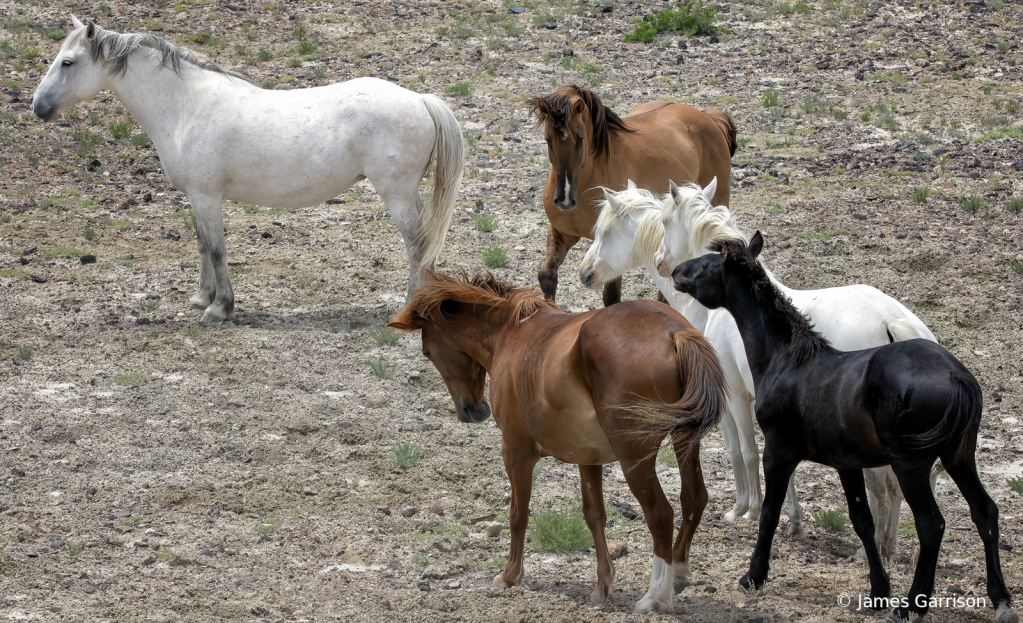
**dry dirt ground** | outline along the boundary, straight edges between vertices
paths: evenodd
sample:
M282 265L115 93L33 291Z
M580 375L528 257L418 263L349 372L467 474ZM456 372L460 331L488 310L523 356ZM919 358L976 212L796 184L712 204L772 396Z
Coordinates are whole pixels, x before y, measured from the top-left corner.
M837 596L868 593L866 564L849 553L859 545L850 527L828 532L809 512L845 508L834 471L804 464L797 475L810 538L799 543L779 533L770 584L758 597L737 591L757 527L747 519L730 526L719 518L733 503L734 488L719 434L708 437L703 454L711 501L693 547L696 582L678 598L676 615L629 615L649 580L650 540L616 465L609 471L607 499L627 511L612 518L612 537L628 542L628 554L617 561L618 603L599 607L587 601L596 575L593 552L541 553L528 543L524 588L498 591L490 582L505 561L508 531L489 537L506 518L508 495L496 426L457 423L440 378L420 353L416 335L381 346L372 335L403 302L407 270L401 241L372 186L365 182L330 204L285 212L235 204L225 209L238 316L223 326L201 327L186 301L198 284L197 253L184 195L170 186L147 139L109 93L44 125L27 106L73 12L120 31L150 31L192 47L272 88L298 88L371 74L444 96L466 129L467 171L440 268L482 269L481 250L497 243L510 258L500 277L533 284L545 243L546 218L538 203L547 165L542 137L527 118L521 97L572 82L592 84L619 113L653 98L722 107L737 119L742 147L733 160L733 205L747 229L766 232L766 259L783 282L802 289L866 282L907 303L981 380L986 402L979 459L983 480L1000 507L1005 576L1014 594L1023 594L1023 502L1006 481L1021 474L1023 275L1020 168L1020 8L1010 0L884 2L750 0L717 4L720 41L663 34L652 44L622 42L636 18L675 4L647 1L395 2L100 2L1 1L0 15L0 618L45 621L562 621L873 621L879 616L838 607ZM981 546L959 492L942 476L937 491L948 525L938 570L937 595L982 596L985 577ZM536 480L533 514L577 506L578 471L546 458ZM562 270L560 303L577 311L599 305L599 293L582 289L574 273L586 245L579 245ZM891 567L895 594L907 593L913 528L907 522L900 555ZM938 608L932 621L991 621L992 610ZM423 450L419 463L398 468L391 449L402 441ZM653 297L651 282L639 273L626 277L625 298ZM501 224L490 234L474 229L470 214L495 215ZM677 491L678 475L661 466L666 491Z

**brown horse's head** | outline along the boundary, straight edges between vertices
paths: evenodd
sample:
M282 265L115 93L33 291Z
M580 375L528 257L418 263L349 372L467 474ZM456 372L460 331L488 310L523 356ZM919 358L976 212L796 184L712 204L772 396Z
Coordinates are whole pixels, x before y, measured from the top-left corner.
M422 330L422 350L442 376L456 407L458 420L465 422L482 422L492 413L484 395L486 369L469 351L486 340L486 324L528 315L548 303L533 288L519 288L499 281L490 274L456 277L426 270L426 283L414 292L410 302L392 317L388 326L404 331ZM496 308L506 308L508 313L491 313Z
M570 85L558 89L548 95L527 98L526 102L538 122L544 129L549 159L552 165L551 174L555 184L553 202L560 210L567 211L575 208L579 197L578 179L580 171L591 158L608 158L611 138L623 132L632 132L624 124L619 116L604 106L597 95L588 89Z

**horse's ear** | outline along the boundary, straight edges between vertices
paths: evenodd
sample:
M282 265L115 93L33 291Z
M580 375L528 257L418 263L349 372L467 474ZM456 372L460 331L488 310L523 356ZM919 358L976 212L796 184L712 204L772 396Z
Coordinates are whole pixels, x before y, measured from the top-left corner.
M582 97L574 102L573 107L574 114L582 114L586 105Z
M606 192L605 196L609 204L615 213L621 214L623 204L614 194Z
M679 190L676 184L671 180L669 180L669 190L672 197L673 201L677 204L679 200Z
M630 190L638 190L638 188L634 181L633 182L631 179L627 180L627 189Z
M716 175L708 185L704 188L702 192L703 196L707 203L713 205L712 200L716 193L717 187L717 180Z
M72 30L77 30L85 25L72 13L71 18Z
M757 258L763 249L764 240L761 233L758 229L750 240L747 248L751 258Z
M408 323L400 321L390 321L386 326L396 329L402 332L409 332L417 330L421 327Z
M95 37L96 31L96 24L91 20L88 24L86 32L86 38L91 40Z

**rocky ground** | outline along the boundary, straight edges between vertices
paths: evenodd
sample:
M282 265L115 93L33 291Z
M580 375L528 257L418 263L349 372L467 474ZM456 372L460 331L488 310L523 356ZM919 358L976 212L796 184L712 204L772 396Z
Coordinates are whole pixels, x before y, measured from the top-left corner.
M197 253L185 196L170 185L146 136L108 93L46 125L31 114L28 104L74 13L120 31L150 31L193 48L271 88L297 88L370 75L444 96L465 129L468 167L440 268L483 268L482 251L496 243L509 255L499 277L532 284L544 250L546 220L539 202L547 166L542 137L527 117L521 98L567 83L591 84L619 113L655 98L723 108L737 119L741 146L733 161L732 206L747 229L766 233L768 262L781 281L800 289L867 282L909 305L981 380L986 402L979 459L983 480L1000 507L1005 577L1015 595L1023 592L1023 502L1006 480L1021 474L1023 255L1021 251L1020 8L1002 0L955 2L731 1L714 5L722 31L714 39L662 34L651 44L622 42L636 19L675 3L644 2L246 2L69 3L2 0L0 12L0 614L11 620L80 621L357 620L460 621L872 621L880 615L838 607L838 595L869 594L865 562L850 554L859 543L849 526L830 532L808 513L845 508L835 472L805 464L796 476L810 535L804 543L779 535L770 583L759 596L738 592L757 526L722 522L735 493L719 433L705 440L703 456L711 500L691 554L697 581L678 598L675 615L629 615L650 577L650 538L616 465L607 480L612 536L629 546L617 563L618 603L598 607L587 600L596 575L593 552L543 553L529 542L523 588L498 591L490 582L505 562L508 491L494 424L458 424L440 377L422 356L414 334L392 344L377 330L404 300L407 268L400 238L368 181L328 204L289 212L237 204L225 206L231 272L239 305L236 319L222 326L200 326L186 301L198 284ZM940 478L937 493L948 525L938 570L937 595L983 596L983 554L965 504L947 477ZM533 513L574 509L579 500L576 468L545 458L536 480ZM599 305L599 294L582 288L574 274L586 245L579 245L563 269L558 302L577 311ZM895 594L904 595L911 583L912 526L906 522L901 552L891 567ZM991 610L937 608L932 621L991 621ZM626 277L625 298L654 296L647 277ZM398 443L423 451L420 460L402 469L393 456ZM474 229L472 215L494 215L501 224L489 234ZM678 473L659 467L667 492L678 490Z

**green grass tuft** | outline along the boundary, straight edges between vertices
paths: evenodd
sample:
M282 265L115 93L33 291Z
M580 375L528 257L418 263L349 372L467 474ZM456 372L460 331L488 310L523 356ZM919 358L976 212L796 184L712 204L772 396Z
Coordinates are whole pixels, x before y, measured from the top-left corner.
M366 361L375 376L381 379L386 379L391 377L393 373L389 364L385 360L377 358L379 359L370 359Z
M149 138L147 134L142 132L134 134L130 137L129 142L132 146L139 147L146 147L149 143Z
M494 215L479 215L473 214L470 216L474 228L481 232L488 233L494 231L499 226L500 222L499 218Z
M835 510L823 510L821 511L812 513L812 517L818 525L830 531L837 531L843 529L846 523L846 517L843 511Z
M930 188L926 187L916 188L913 194L913 201L917 203L924 203L932 192Z
M137 372L129 372L114 377L114 383L121 386L132 387L139 385L144 380L145 376L142 372L135 371Z
M1017 260L1010 260L1010 266L1012 270L1015 274L1023 274L1023 261Z
M399 342L401 335L399 331L391 327L383 326L370 332L370 335L378 346L393 346Z
M403 469L411 467L418 463L423 458L423 450L418 446L410 442L398 442L391 447L392 457L396 464Z
M625 36L624 41L629 42L640 41L646 43L652 43L656 35L664 31L670 31L692 37L700 35L709 36L718 34L720 30L715 24L715 10L705 6L702 0L694 0L674 10L665 9L655 14L647 14L641 22L637 23L633 32Z
M1019 476L1015 476L1017 477L1008 478L1007 483L1013 491L1019 494L1023 494L1023 477Z
M86 252L80 249L64 245L57 245L49 250L47 253L47 257L52 258L65 258L80 257L87 254Z
M962 209L972 213L988 206L986 200L978 196L971 196L969 197L961 198L959 202Z
M506 266L509 260L508 256L504 248L497 243L493 244L482 251L482 258L486 266L490 268L498 268Z
M29 345L22 345L18 347L18 357L23 360L30 360L34 353L34 348Z
M593 540L580 508L560 511L552 510L546 513L534 515L531 519L529 527L534 550L541 552L564 552L581 551L593 546Z
M90 228L85 230L84 230L82 236L88 241L92 241L95 237L95 231Z
M472 90L471 84L468 82L457 82L444 88L444 93L449 96L457 96L466 97L470 95Z
M120 140L130 136L133 126L132 122L126 118L123 118L113 121L108 124L108 128L114 138Z
M84 549L84 543L80 542L70 543L69 541L66 545L70 557L77 557Z
M780 102L780 97L779 93L776 89L770 88L772 89L767 89L762 92L760 98L760 103L765 107L770 108L778 106Z
M669 443L660 447L657 454L657 462L668 467L674 467L678 466L677 457L669 439Z
M1013 198L1006 206L1006 210L1010 212L1018 213L1023 211L1023 198Z

